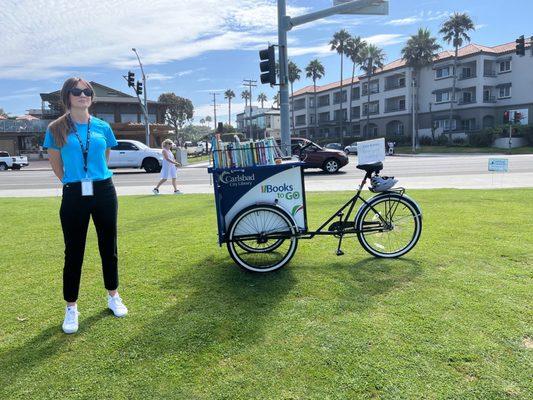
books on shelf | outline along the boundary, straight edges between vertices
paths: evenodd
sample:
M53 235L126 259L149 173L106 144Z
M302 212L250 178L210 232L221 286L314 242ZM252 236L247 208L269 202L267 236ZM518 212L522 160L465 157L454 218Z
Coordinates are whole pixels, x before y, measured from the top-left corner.
M241 142L236 135L234 142L222 142L218 134L211 140L212 150L212 159L214 168L234 168L262 165L272 165L276 164L276 159L281 157L281 152L274 139L269 138L253 141Z

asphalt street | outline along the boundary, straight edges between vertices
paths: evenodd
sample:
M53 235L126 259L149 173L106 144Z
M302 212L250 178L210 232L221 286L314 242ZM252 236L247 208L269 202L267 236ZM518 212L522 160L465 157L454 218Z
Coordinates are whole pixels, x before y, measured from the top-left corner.
M382 175L395 176L399 181L399 185L408 189L453 188L492 188L533 187L533 155L441 155L418 155L416 156L395 156L386 158ZM61 185L54 176L47 161L38 161L19 171L8 171L0 172L0 197L28 197L61 196ZM356 156L350 156L350 163L337 174L330 175L318 170L306 170L305 177L306 191L349 190L355 188L365 174L356 168ZM119 195L149 194L159 179L159 174L147 174L143 170L129 169L114 170L114 181ZM180 168L178 182L183 193L213 193L211 175L207 173L207 162ZM488 172L488 158L507 158L509 162L509 172L503 173ZM161 190L161 194L173 192L170 184L165 184Z

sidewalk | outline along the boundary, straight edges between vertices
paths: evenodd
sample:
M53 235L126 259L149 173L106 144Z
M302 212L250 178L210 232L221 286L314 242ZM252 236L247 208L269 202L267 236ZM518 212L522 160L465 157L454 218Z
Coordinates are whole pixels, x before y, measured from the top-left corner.
M19 171L51 171L52 169L48 160L40 160L38 161L31 161L29 166L23 168ZM186 166L182 167L185 168L207 168L209 165L209 161L204 161L206 162L201 162L190 164Z

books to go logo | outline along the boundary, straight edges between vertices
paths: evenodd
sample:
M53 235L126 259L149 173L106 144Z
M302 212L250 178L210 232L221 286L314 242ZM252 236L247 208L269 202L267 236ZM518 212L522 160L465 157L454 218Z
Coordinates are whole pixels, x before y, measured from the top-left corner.
M294 186L291 184L287 184L285 183L281 185L271 185L269 184L261 186L261 193L275 193L278 199L284 198L289 200L298 199L301 197L300 192L294 190Z

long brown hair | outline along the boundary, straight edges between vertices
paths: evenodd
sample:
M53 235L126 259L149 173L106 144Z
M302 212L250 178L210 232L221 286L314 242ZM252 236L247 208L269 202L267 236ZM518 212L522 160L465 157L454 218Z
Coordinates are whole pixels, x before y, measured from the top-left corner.
M61 147L65 145L68 133L72 130L71 122L68 116L71 106L70 100L69 98L70 90L76 87L79 82L84 84L93 91L93 95L91 97L91 102L94 102L94 91L90 83L81 78L73 77L66 80L64 83L60 93L60 100L61 104L66 111L62 116L50 123L48 127L53 137L56 146Z

